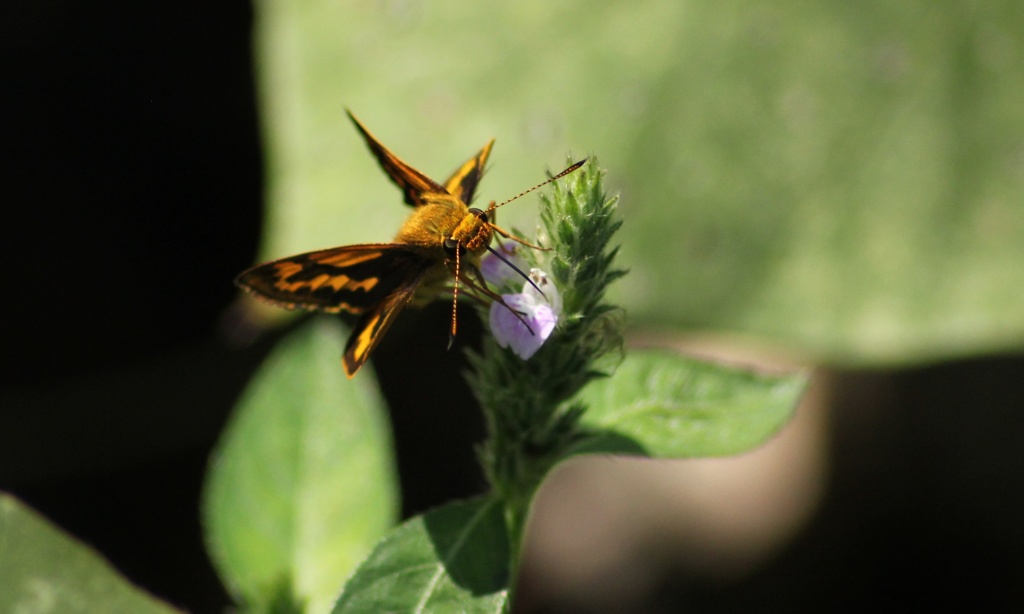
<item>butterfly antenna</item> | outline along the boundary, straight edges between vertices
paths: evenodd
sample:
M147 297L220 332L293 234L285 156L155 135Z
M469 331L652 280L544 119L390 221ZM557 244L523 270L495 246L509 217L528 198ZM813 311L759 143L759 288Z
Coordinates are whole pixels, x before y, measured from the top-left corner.
M498 204L491 204L486 211L491 211L511 202L523 196L563 177L573 172L585 164L589 158L585 158L573 164L558 174L524 191L509 199Z
M513 263L502 255L499 251L494 249L488 245L487 250L507 265L518 274L522 277L547 300L546 296L539 286L535 283L533 279L531 278Z
M454 343L457 329L457 303L459 287L460 271L461 259L459 246L457 245L455 251L455 272L453 288L453 298L451 320L451 325L449 339L447 350L450 350Z

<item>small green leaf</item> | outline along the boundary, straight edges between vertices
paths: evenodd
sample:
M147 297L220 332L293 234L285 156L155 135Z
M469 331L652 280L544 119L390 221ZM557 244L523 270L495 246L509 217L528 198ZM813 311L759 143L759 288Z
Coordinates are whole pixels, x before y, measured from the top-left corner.
M386 537L350 579L333 610L334 614L393 612L431 612L492 613L504 611L508 600L509 552L502 506L492 497L483 497L463 502L448 504L407 521Z
M73 613L100 612L143 614L166 614L178 611L133 586L96 552L75 540L9 495L0 493L0 612L48 612Z
M209 546L219 573L236 598L255 609L290 603L294 611L327 612L346 577L396 519L397 491L389 429L370 374L365 371L349 382L341 367L342 330L332 319L316 319L282 341L254 378L239 405L212 460L203 507Z
M581 394L581 401L589 406L580 423L589 436L574 449L573 453L630 453L673 458L713 456L738 453L755 447L775 433L789 420L807 384L804 374L766 375L703 362L666 351L637 351L630 354L612 377L591 383Z

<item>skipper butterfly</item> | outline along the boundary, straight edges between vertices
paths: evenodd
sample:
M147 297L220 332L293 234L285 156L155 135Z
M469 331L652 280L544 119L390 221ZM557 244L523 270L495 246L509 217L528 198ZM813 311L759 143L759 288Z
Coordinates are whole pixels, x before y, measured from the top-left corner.
M493 139L440 185L392 154L348 111L349 116L385 172L402 191L405 203L414 208L391 243L374 243L337 247L300 254L257 265L238 276L235 283L261 300L288 309L298 308L333 313L344 311L359 316L345 348L342 365L350 379L366 361L405 305L423 306L451 287L453 306L450 341L456 334L455 304L461 284L467 294L482 300L505 301L488 288L478 266L483 252L488 251L494 233L535 248L493 224L497 207L576 170L586 162L585 158L550 179L498 205L492 201L486 210L469 207L494 143Z

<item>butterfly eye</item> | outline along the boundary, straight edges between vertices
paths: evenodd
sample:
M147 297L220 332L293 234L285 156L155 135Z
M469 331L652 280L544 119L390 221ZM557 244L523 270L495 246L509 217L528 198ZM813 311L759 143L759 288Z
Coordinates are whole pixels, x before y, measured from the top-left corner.
M470 208L470 214L474 215L480 220L486 224L489 220L488 216L486 212L477 208Z
M460 245L459 241L452 238L444 239L443 247L444 251L450 256L454 256L457 249L460 256L466 251L464 246Z

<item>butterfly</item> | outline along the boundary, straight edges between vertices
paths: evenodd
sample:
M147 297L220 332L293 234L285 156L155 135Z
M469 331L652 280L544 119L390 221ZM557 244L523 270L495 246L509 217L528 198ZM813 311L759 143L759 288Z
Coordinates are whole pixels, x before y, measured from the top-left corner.
M489 249L494 234L537 248L494 225L495 209L577 169L587 161L581 160L555 176L509 200L497 205L492 201L486 210L470 206L494 142L494 138L440 185L400 159L379 142L349 110L348 115L385 172L403 193L404 202L413 208L391 243L372 243L336 247L295 255L264 263L242 272L235 281L237 285L260 299L286 309L298 308L331 313L346 312L359 316L343 353L342 364L350 379L368 359L405 305L421 306L450 289L453 296L450 342L456 335L455 303L461 286L467 295L483 300L505 301L488 288L479 268L481 255Z

